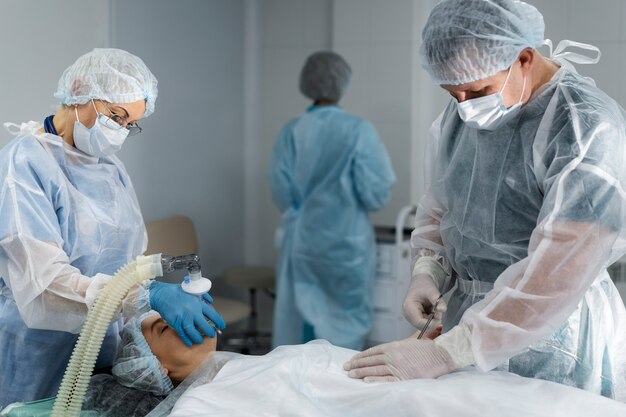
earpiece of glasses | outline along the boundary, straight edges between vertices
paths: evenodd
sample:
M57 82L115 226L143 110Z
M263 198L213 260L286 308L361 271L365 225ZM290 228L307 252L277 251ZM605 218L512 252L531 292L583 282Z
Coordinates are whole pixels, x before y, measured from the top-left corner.
M125 122L125 118L112 112L111 113L110 119L120 125L120 127L125 127L129 131L128 136L133 136L142 132L142 128L136 123L128 123L124 126Z
M128 137L136 135L142 132L142 128L138 125L135 123L129 123L126 128L129 130Z

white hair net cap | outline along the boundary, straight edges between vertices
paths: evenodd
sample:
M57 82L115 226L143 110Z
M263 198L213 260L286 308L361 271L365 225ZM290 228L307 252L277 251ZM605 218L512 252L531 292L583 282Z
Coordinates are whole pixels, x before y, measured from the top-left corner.
M535 7L521 1L503 0L444 0L433 8L422 32L422 42L420 53L423 68L428 72L435 83L455 85L471 82L489 77L509 67L524 48L537 48L543 44L545 27L543 17Z
M141 322L150 315L159 314L155 312L151 311L138 317L131 319L124 327L121 333L121 344L116 357L113 363L112 372L118 382L124 386L152 393L158 395L166 395L173 389L173 385L156 356L152 352L141 330Z
M145 118L153 113L158 92L157 85L157 80L140 58L123 50L111 48L97 48L92 51L79 57L72 65L65 70L58 82L58 88L54 95L62 103L68 105L83 104L93 99L102 100L112 103L129 103L144 99L146 104Z
M321 51L313 54L308 57L302 69L300 76L300 90L302 94L314 101L318 100L339 101L345 92L349 83L351 76L351 69L349 65L342 56L336 53L328 51Z

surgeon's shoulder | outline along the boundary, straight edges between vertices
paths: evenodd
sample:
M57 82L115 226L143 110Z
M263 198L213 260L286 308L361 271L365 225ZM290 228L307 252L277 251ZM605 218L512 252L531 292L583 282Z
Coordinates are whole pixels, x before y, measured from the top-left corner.
M374 137L378 138L379 136L378 132L376 128L371 122L364 118L354 114L345 111L337 112L337 117L341 119L340 123L347 131L358 133L362 136L370 137Z
M562 113L568 117L562 118L569 123L579 123L579 127L585 129L591 129L596 127L601 124L605 126L613 126L623 129L626 122L624 116L624 111L616 101L596 85L593 79L581 75L574 72L568 71L563 77L558 84L559 100L559 107Z
M626 150L626 114L619 104L595 85L594 81L578 74L569 72L560 81L543 117L544 121L541 134L547 138L543 143L540 152L547 164L551 161L567 161L575 157L584 156L585 160L613 173L618 173L623 165L622 156Z
M54 158L46 149L39 139L32 135L25 135L16 137L0 150L0 172L5 175L10 171L16 172L25 171L38 172L43 173L51 169L58 169L58 164L56 164Z

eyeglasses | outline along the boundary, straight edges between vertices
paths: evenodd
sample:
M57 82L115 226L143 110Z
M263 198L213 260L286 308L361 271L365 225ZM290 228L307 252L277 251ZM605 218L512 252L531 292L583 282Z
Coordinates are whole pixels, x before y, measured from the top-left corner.
M129 122L128 119L129 116L127 111L123 107L119 107L126 112L126 116L119 115L111 110L105 103L101 101L102 104L110 114L109 118L119 125L119 126L127 129L129 133L128 132L128 137L136 135L142 132L142 128L135 122Z

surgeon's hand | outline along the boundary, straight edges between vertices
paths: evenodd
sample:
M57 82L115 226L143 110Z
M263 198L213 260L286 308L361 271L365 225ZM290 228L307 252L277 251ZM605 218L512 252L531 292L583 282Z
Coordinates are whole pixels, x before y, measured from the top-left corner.
M187 346L192 346L192 342L198 344L203 344L203 334L209 337L215 337L215 328L206 320L210 320L220 329L225 329L225 323L223 319L210 304L213 300L210 295L205 293L202 297L186 293L179 284L173 284L153 281L150 286L150 307L160 313L161 317L175 330Z
M441 295L441 294L430 275L426 274L419 274L413 277L403 304L403 313L405 318L416 328L421 329L425 327L432 308ZM442 298L436 308L434 319L430 324L433 328L440 323L447 306L445 301Z
M419 340L411 338L375 346L356 355L349 361L344 364L344 370L348 371L348 376L357 379L362 379L366 382L393 381L422 378L434 378L451 372L457 368L451 356L447 350L437 345L431 340Z

